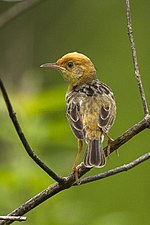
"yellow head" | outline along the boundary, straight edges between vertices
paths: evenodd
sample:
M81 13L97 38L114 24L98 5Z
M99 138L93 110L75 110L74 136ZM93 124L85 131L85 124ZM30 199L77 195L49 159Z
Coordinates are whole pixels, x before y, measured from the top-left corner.
M96 71L93 64L90 59L86 56L80 53L74 52L73 52L65 55L59 59L58 59L56 63L47 63L40 66L43 67L48 67L55 68L61 71L64 78L64 79L68 81L71 86L80 85L84 83L86 83L96 78Z

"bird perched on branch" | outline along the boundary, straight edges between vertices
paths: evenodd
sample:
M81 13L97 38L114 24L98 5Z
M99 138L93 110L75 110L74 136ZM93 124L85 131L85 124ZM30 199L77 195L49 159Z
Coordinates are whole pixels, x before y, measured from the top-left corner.
M112 90L105 84L100 81L96 78L96 71L94 66L90 59L86 56L80 53L74 52L65 55L59 59L54 63L47 63L40 66L45 67L55 68L62 72L62 75L69 84L68 89L66 95L66 105L67 117L71 128L78 140L78 152L73 166L73 170L76 174L77 170L77 161L80 153L82 149L83 139L86 143L87 147L84 159L84 165L87 167L102 167L106 164L105 154L103 150L102 143L106 135L108 138L108 149L110 149L110 143L112 139L108 137L108 132L114 122L116 113L116 106Z

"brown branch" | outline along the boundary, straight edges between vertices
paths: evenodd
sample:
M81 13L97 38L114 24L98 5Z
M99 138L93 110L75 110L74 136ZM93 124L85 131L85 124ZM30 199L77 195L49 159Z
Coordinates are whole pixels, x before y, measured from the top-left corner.
M7 220L12 221L21 221L19 222L23 221L26 221L26 217L14 216L0 216L0 220L5 220L9 221Z
M66 183L66 184L64 183L63 185L56 183L44 190L35 196L19 207L9 214L7 215L9 216L13 216L13 215L17 216L17 215L21 216L28 212L40 204L53 196L63 190L70 187L74 181L71 179L75 176L70 177ZM0 221L0 225L5 225L13 223L13 221L2 221L1 223Z
M144 90L142 83L140 74L138 65L136 52L134 40L133 33L132 29L131 20L130 5L129 0L126 0L126 10L127 22L128 34L130 42L132 55L134 67L135 75L138 85L142 101L144 113L145 116L150 114L149 113L149 112L147 103L145 95Z
M125 172L133 168L143 162L149 159L150 159L150 152L143 155L135 160L127 164L122 165L124 166L117 167L108 171L92 176L87 177L80 180L80 185L84 184L98 180L111 176L115 175L122 172Z
M56 183L44 190L37 195L32 198L9 214L8 216L21 216L28 212L37 206L53 196L62 191L78 184L74 183L74 176L72 173L71 175L67 177L65 182L62 184L60 184ZM81 179L81 185L108 177L115 175L119 173L124 172L128 170L133 168L143 162L149 159L150 159L150 153L148 153L127 164L113 169L103 173L98 174L94 176L86 177L88 178ZM83 164L82 163L80 170L80 175L87 172L89 170L83 166ZM12 223L15 222L10 220L8 221L4 221L0 222L0 225L7 225Z
M16 4L7 11L3 13L0 17L0 28L5 27L3 26L7 25L7 23L11 21L21 14L22 13L26 11L28 9L32 7L41 2L43 1L40 0L26 0L22 2Z
M9 113L9 115L12 121L20 139L25 149L29 156L33 159L36 164L40 167L51 177L56 181L58 182L62 182L64 180L60 177L53 171L43 162L42 161L33 151L30 146L26 138L25 137L20 125L17 119L16 113L14 111L10 101L8 95L4 86L3 82L0 79L0 88L2 92L7 108Z

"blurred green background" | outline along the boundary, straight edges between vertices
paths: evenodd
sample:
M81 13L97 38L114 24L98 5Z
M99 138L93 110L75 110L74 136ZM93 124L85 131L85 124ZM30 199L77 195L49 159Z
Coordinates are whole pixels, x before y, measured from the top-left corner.
M57 71L39 68L44 62L53 62L65 53L73 51L81 52L89 56L97 68L98 78L110 86L115 94L117 105L117 115L116 122L111 130L110 134L114 139L131 126L144 117L139 93L134 75L133 65L127 31L125 1L113 0L78 0L74 1L64 0L43 0L40 4L24 13L0 29L0 76L4 82L23 130L30 144L39 157L61 176L66 176L70 173L77 150L76 140L71 132L65 116L65 93L67 85ZM31 225L84 225L88 224L97 225L146 225L150 224L149 218L150 212L150 179L149 175L150 163L147 161L132 170L94 183L72 188L61 193L44 203L27 214L28 221L23 224ZM2 96L0 96L0 211L0 215L5 215L54 182L28 157L22 146L8 115ZM148 103L150 104L150 93L149 88L150 78L149 74L150 68L150 1L131 0L131 4L133 28L139 65ZM150 146L149 142L150 136L149 130L145 130L119 149L119 158L114 152L107 161L107 166L102 169L94 169L86 175L96 174L129 162L149 151ZM0 15L17 3L0 1ZM84 151L82 151L80 162L83 158Z

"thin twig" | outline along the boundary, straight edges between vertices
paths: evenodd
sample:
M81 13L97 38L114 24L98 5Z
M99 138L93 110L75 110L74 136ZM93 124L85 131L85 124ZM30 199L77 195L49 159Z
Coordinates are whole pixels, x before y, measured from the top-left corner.
M119 173L127 171L133 168L143 162L149 159L150 159L150 152L143 155L135 160L129 163L119 167L117 167L108 171L92 176L87 177L80 180L80 183L81 185L84 184L98 180L111 176L115 175Z
M56 183L54 184L41 192L23 204L19 207L15 209L15 210L8 214L8 216L12 216L13 215L17 216L17 215L21 216L28 212L37 206L53 196L66 188L65 187L63 184L63 186L57 183ZM0 221L0 225L5 225L13 223L13 221L2 221L1 223Z
M130 6L129 0L126 0L126 10L127 22L128 34L130 42L132 55L134 67L135 75L138 85L142 101L144 113L145 116L149 115L149 112L147 103L145 95L144 90L142 83L140 74L138 65L136 52L134 40L132 29L131 19Z
M16 216L0 216L0 220L5 220L9 221L7 220L14 221L21 221L19 222L23 221L26 221L27 218L26 217Z
M26 0L22 2L16 4L7 11L3 13L0 17L0 28L4 27L6 24L14 19L22 13L26 11L28 9L34 6L38 3L42 2L42 0Z
M51 177L56 181L59 182L63 182L63 179L60 177L45 164L33 151L30 146L25 136L17 119L16 113L14 111L10 101L6 90L2 81L1 79L0 82L0 88L2 92L7 108L9 113L9 115L14 125L20 139L25 149L28 154L34 161L39 166Z
M18 208L16 209L7 216L10 216L17 215L21 216L28 212L43 202L60 192L66 189L76 185L78 184L74 183L74 175L72 174L66 178L66 183L65 181L62 185L57 183L56 183L44 190L40 193L29 200ZM148 153L127 164L113 169L103 173L97 174L98 175L88 177L81 180L81 184L83 184L91 182L105 178L128 170L133 168L143 162L149 159L150 159L150 153ZM0 225L7 225L13 223L13 221L9 221L3 222L4 221L0 222ZM82 166L82 170L86 169L86 170L88 169Z

